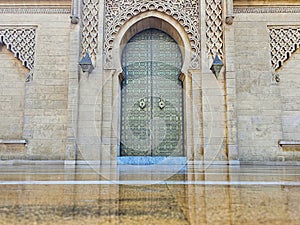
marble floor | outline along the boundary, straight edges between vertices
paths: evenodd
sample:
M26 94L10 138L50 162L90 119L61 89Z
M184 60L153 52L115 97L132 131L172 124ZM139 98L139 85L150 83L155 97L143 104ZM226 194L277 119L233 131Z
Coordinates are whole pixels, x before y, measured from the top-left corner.
M111 166L79 165L75 166L57 165L0 165L0 224L86 224L166 224L170 225L183 224L224 224L270 224L275 225L300 224L300 167L294 166L217 166L189 165L173 166L169 165L151 166L131 166L127 165Z

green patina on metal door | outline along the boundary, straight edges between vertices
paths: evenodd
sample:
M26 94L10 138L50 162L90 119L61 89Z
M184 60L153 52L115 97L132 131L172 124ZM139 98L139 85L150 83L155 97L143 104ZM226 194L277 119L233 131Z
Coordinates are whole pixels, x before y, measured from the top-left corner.
M181 72L182 62L182 58L180 49L177 43L168 35L160 30L152 29L148 29L137 34L128 42L123 51L122 58L122 65L125 77L122 82L121 93L121 140L120 147L122 156L183 156L183 108L182 83L178 78Z

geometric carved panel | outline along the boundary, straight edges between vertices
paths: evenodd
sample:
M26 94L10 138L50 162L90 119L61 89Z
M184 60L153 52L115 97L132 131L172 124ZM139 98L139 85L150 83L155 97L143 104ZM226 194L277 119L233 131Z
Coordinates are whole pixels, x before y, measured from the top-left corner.
M293 6L279 6L273 5L270 7L263 7L259 6L247 7L234 7L233 12L235 14L242 14L249 13L249 14L253 13L257 14L272 13L278 14L279 13L300 13L300 7L295 5Z
M71 14L71 7L67 6L60 6L59 8L54 6L44 6L40 7L38 6L34 6L30 7L30 6L11 7L7 6L8 7L1 7L0 10L0 14Z
M0 44L5 44L8 49L14 53L15 57L21 61L24 66L30 70L30 72L26 80L29 81L32 79L32 75L34 66L35 58L34 60L35 50L35 45L36 29L32 27L28 28L22 27L0 27Z
M217 53L219 55L222 60L223 56L223 11L222 0L206 0L206 20L205 18L206 26L206 35L207 41L206 39L207 50L209 57L213 59Z
M200 45L199 22L200 21L199 14L199 0L191 0L187 1L179 0L150 0L146 1L136 0L123 0L119 1L113 0L106 0L105 5L105 40L104 45L105 59L105 63L106 67L110 67L112 64L112 48L114 39L121 26L133 17L143 12L150 11L156 11L164 13L171 16L180 23L185 30L189 37L191 45L192 51L192 60L189 67L195 69L200 67L199 59L200 57Z
M292 54L293 53L300 47L300 26L297 27L293 26L272 26L267 28L269 28L270 45L271 49L271 60L272 68L274 71L280 68L286 60L288 60Z
M83 57L87 51L94 60L96 57L98 46L98 35L99 31L98 27L99 19L99 0L83 0L82 3L82 28L81 53Z

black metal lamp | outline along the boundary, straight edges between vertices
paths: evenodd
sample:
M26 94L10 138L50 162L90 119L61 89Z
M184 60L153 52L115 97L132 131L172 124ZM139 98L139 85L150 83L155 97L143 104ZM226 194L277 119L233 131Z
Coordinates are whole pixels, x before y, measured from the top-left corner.
M86 72L91 73L93 71L94 67L92 63L92 61L90 57L88 52L86 52L85 56L80 60L79 64L83 72Z
M210 69L215 75L217 79L218 77L220 72L224 64L223 63L220 59L217 53L216 55L213 62L211 67Z

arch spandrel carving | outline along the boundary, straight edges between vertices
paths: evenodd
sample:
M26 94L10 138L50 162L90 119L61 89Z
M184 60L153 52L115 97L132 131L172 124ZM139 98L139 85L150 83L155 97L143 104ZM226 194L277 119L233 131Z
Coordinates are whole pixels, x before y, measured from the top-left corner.
M270 42L271 54L271 59L272 69L275 71L279 69L283 64L284 62L288 60L293 53L300 47L300 27L298 26L270 26L268 27L269 31Z
M30 72L27 76L26 81L30 81L32 80L35 58L34 60L35 50L35 46L36 28L32 27L0 27L0 43L4 44L10 51L14 53L15 57L21 61L24 67L25 67L30 70Z
M105 4L106 15L105 18L105 41L104 45L105 59L105 67L110 69L113 65L113 46L115 38L121 27L132 18L147 12L152 13L158 12L171 17L180 25L188 36L191 47L191 58L189 67L193 69L198 69L200 66L200 51L199 16L199 1L195 0L188 1L176 0L151 0L147 1L131 0L113 1L115 0L107 0Z

